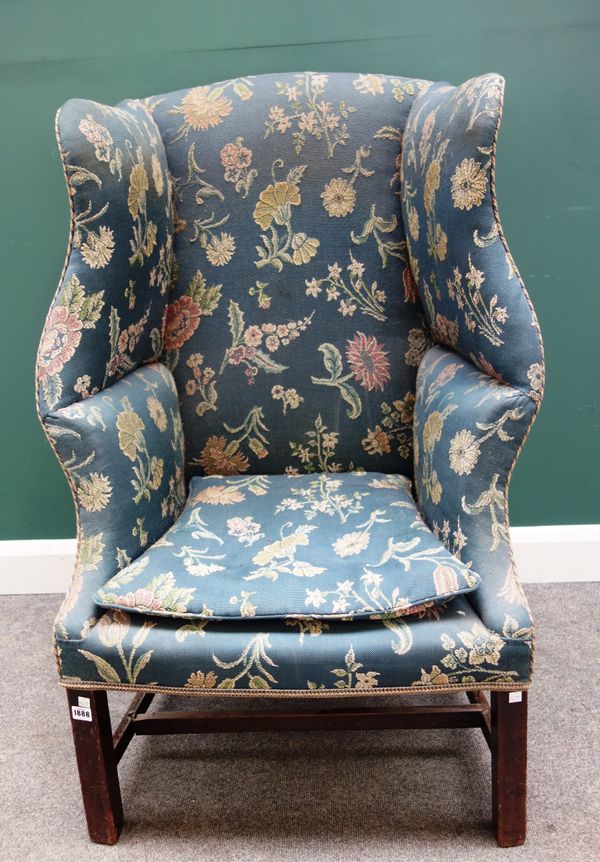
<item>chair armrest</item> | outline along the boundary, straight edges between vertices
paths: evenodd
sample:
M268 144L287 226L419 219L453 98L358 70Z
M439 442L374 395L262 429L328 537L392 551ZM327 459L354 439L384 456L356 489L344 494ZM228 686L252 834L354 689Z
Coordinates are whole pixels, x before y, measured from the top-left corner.
M55 634L57 639L83 639L96 621L97 608L92 599L95 590L162 536L179 514L185 501L183 435L176 388L171 374L164 365L157 363L137 369L102 392L46 415L44 419L44 429L70 484L77 513L78 540L76 563L69 590L56 619Z
M486 626L506 638L530 639L532 622L526 599L515 569L509 531L508 508L508 486L514 463L530 427L537 405L527 394L481 372L461 356L435 345L426 353L418 370L414 425L415 485L418 503L425 520L451 551L481 576L481 583L469 598Z

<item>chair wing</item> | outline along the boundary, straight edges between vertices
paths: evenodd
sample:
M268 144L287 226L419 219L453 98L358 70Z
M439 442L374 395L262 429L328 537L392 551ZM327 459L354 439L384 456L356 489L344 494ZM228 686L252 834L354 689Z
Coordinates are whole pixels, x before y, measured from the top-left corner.
M531 638L531 618L513 565L508 518L508 485L514 462L539 408L543 390L544 358L539 326L523 284L509 252L498 218L494 189L495 149L502 108L504 79L494 74L471 80L459 87L436 83L416 99L407 124L403 150L403 214L408 228L410 260L436 345L426 354L418 373L415 418L415 480L420 507L427 522L461 558L482 574L482 584L471 600L484 622L507 638Z
M170 279L172 235L171 191L164 148L155 123L141 102L128 102L115 109L86 100L71 100L58 112L56 128L71 205L71 233L65 268L42 335L36 366L38 408L44 428L70 483L77 512L78 554L71 586L55 626L58 638L82 638L95 622L93 589L160 537L174 520L184 502L183 443L177 395L171 373L156 361L161 354L164 317Z

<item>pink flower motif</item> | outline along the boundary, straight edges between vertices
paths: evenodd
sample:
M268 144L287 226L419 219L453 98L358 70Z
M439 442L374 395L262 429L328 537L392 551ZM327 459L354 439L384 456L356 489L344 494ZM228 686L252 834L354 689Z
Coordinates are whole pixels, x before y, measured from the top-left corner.
M222 165L226 168L232 168L236 167L238 159L238 147L233 143L229 143L223 147L220 154Z
M347 340L346 357L355 379L368 391L375 389L383 390L385 385L390 379L390 364L387 357L387 353L372 335L366 336L363 332L358 332L353 339Z
M52 311L45 329L40 349L39 366L39 380L59 373L66 362L72 358L81 339L82 322L76 314L70 312L66 306L57 306Z
M435 383L437 387L441 387L454 378L456 371L462 366L457 363L452 363L441 370L436 379Z
M459 589L458 579L456 573L450 566L438 564L433 574L436 595L446 595L455 592Z
M229 364L235 365L239 365L246 356L246 348L242 346L239 346L232 349L229 354Z
M140 609L155 610L159 610L163 609L162 603L151 591L141 588L134 592L130 592L124 595L117 597L118 604L128 607L135 607Z

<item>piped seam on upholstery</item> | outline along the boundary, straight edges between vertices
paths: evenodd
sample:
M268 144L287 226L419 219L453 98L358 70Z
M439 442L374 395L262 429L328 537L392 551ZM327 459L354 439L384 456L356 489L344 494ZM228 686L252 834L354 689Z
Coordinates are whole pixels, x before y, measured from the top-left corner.
M527 691L530 687L530 681L516 681L511 683L489 682L479 685L463 683L433 686L410 686L388 687L378 689L358 690L323 689L319 690L303 689L275 689L259 691L247 690L201 689L201 692L180 687L147 686L136 684L97 683L85 682L73 677L59 677L59 684L65 688L87 690L122 691L135 691L162 694L170 694L200 698L208 697L225 698L307 698L325 698L329 697L348 698L364 698L394 696L403 694L419 696L433 694L451 694L455 692L480 691Z
M490 170L490 192L493 212L498 233L504 249L506 257L513 270L531 313L533 325L536 332L540 358L543 373L542 380L542 385L537 399L530 397L534 404L534 409L527 427L516 450L513 460L507 472L504 493L504 524L508 539L507 544L512 573L519 585L532 626L534 631L534 620L518 574L509 530L510 526L508 506L509 490L514 468L539 412L545 389L545 360L543 343L539 322L529 295L519 270L513 259L501 224L496 193L495 175L497 144L503 114L505 87L503 78L503 84L499 102L499 111L492 148ZM530 665L530 677L533 673L535 646L535 637L531 638L530 644L531 648Z

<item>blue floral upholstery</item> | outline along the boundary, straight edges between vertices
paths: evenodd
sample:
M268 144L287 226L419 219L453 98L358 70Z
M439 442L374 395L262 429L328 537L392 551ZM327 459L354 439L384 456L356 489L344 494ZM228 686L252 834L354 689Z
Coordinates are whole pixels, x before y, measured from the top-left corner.
M103 391L48 414L45 419L45 427L50 440L67 472L77 506L79 538L77 563L70 590L59 614L55 629L60 637L82 637L95 622L98 610L94 601L94 590L138 556L148 544L157 541L171 525L181 510L186 498L183 457L183 437L176 390L172 376L163 365L156 363L135 370Z
M480 578L459 562L429 530L420 517L410 491L410 480L403 476L372 473L336 474L321 473L316 476L255 476L239 478L193 478L188 503L178 521L156 544L111 579L95 594L98 605L150 614L207 619L274 618L388 618L422 610L425 606L477 588Z
M42 335L37 366L37 398L42 423L71 484L78 516L78 557L72 582L54 631L61 681L64 685L325 695L345 690L382 692L527 687L531 676L532 623L511 556L507 509L509 474L542 399L544 359L535 315L501 233L492 179L504 82L493 74L457 86L379 75L301 73L238 79L109 107L74 99L58 113L57 128L72 208L71 243L63 275ZM330 500L312 510L311 498L331 490L353 498L355 512L329 514ZM214 494L246 497L215 505Z
M170 294L164 356L180 390L188 474L282 473L286 470L349 470L357 467L382 472L412 473L411 427L417 365L430 342L410 268L399 193L399 143L413 100L427 82L381 76L303 74L261 76L186 90L146 100L163 138L174 183L176 281ZM315 433L330 443L319 447Z

